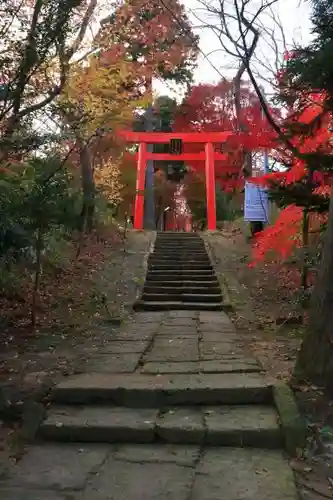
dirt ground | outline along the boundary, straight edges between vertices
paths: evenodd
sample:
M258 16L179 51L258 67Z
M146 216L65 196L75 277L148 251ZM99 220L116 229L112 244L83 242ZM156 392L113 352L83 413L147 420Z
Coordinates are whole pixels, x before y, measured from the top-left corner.
M232 317L239 331L244 337L270 377L276 380L290 381L299 347L306 328L306 317L301 321L302 311L299 300L298 287L299 279L297 269L290 264L266 263L253 267L249 265L251 261L251 244L247 242L244 234L243 223L230 224L218 233L206 233L204 237L206 241L220 279L225 284L225 291L233 307ZM297 383L293 381L292 385L301 411L309 430L309 436L306 449L299 458L292 463L302 500L321 500L333 497L333 398L327 396L321 388Z

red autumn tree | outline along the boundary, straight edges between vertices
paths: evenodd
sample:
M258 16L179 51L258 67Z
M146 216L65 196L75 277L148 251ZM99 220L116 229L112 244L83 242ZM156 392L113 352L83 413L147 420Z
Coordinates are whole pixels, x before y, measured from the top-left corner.
M264 141L270 141L273 135L266 121L262 115L260 104L256 96L244 84L241 89L241 99L242 105L240 117L242 123L248 132L244 134L240 132L239 125L236 115L233 89L234 85L232 81L222 80L216 85L204 84L194 86L185 97L177 113L173 129L177 131L215 132L230 131L235 132L220 149L227 155L227 159L216 161L215 166L216 178L219 185L224 191L232 191L238 188L242 188L244 184L244 177L242 172L243 160L243 148L255 150L261 149L265 145ZM204 172L204 162L197 161L189 164L190 169L201 174ZM184 152L198 152L202 150L202 145L194 144L186 144Z
M281 147L276 152L277 159L285 166L284 171L275 172L252 180L268 188L271 198L276 201L282 210L277 220L273 226L268 226L257 238L254 248L254 263L263 259L274 250L275 256L285 257L291 254L295 247L307 246L310 223L315 224L325 221L325 214L328 209L328 205L331 181L331 174L325 171L322 164L319 160L319 155L328 153L331 149L332 134L330 130L330 115L323 112L322 101L324 97L320 94L309 94L302 93L283 125L284 129L294 131L294 136L290 139L292 144L298 152L297 156L292 154L289 148ZM307 161L308 158L312 159L314 155L318 155L318 163L314 164ZM312 129L306 129L310 124ZM315 215L310 217L310 213Z
M140 0L116 0L114 9L111 15L104 19L102 28L96 39L96 44L101 51L109 53L112 58L120 57L129 62L137 62L137 78L144 77L146 85L150 86L153 77L171 80L181 83L191 80L198 52L197 44L198 38L194 35L183 5L177 0L166 0L162 3L151 0L146 1Z

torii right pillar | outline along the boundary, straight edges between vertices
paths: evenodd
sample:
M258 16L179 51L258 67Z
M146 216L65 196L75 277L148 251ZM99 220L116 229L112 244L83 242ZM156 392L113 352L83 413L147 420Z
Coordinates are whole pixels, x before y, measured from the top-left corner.
M136 184L136 195L135 199L134 220L134 229L139 230L143 230L144 208L145 179L147 160L147 149L145 143L140 143L139 148L137 169Z
M211 231L216 231L216 200L215 177L214 150L214 147L212 143L205 143L205 166L206 188L207 219L207 229Z

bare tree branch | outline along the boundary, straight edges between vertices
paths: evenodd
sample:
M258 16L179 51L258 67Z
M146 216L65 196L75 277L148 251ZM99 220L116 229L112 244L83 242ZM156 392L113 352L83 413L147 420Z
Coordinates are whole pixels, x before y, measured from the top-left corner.
M261 33L260 28L262 15L271 12L271 8L279 0L261 0L260 6L252 0L232 0L232 4L227 0L218 0L219 7L217 7L207 0L199 0L200 4L206 9L208 13L214 13L219 19L219 24L214 26L214 30L220 30L220 39L222 48L230 55L235 57L239 62L239 67L234 79L236 113L239 118L239 126L242 131L242 126L240 118L241 110L241 103L240 84L242 76L246 72L256 93L266 119L278 136L289 149L294 154L300 157L300 153L285 134L272 115L261 88L252 69L252 63ZM236 22L235 33L231 30L230 21ZM231 45L232 49L227 45Z
M74 42L71 47L67 50L66 55L68 62L79 49L82 43L89 25L91 19L97 6L98 0L91 0L87 8L82 20L80 29Z

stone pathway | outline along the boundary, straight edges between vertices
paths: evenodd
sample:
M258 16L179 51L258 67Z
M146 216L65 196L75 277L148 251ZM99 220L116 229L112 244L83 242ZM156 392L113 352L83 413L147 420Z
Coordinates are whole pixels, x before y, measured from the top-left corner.
M19 463L0 479L0 499L5 500L265 500L293 500L297 498L292 472L283 454L283 439L273 402L271 388L260 372L260 367L240 342L228 317L223 312L170 311L138 313L107 341L100 344L85 373L67 378L54 389L52 404L39 432L39 438Z

